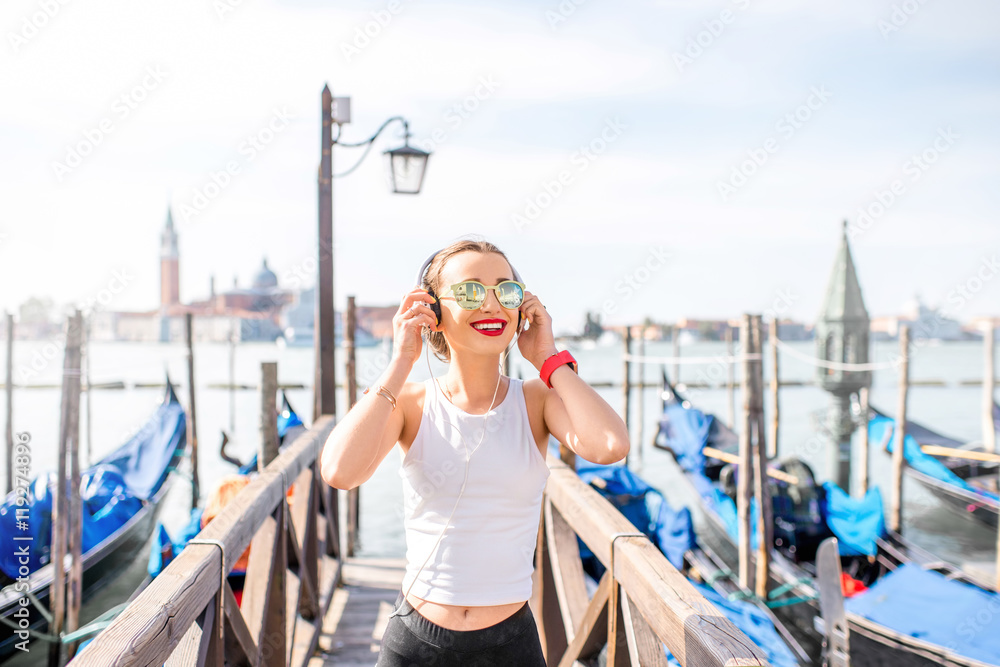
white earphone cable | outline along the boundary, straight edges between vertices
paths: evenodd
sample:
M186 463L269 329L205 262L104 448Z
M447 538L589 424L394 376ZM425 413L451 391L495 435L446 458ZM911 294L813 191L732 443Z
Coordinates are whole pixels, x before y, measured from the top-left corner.
M518 337L520 332L516 331L514 337L502 355L499 364L500 371L492 400L483 422L483 433L475 448L469 453L468 444L458 426L447 420L443 420L456 431L461 439L466 451L466 459L465 472L462 485L452 510L442 530L403 595L404 600L408 598L409 594L431 557L435 553L440 542L449 527L465 490L468 478L471 456L477 451L484 441L487 431L487 425L490 415L493 410L501 381L503 377L503 364ZM425 357L430 377L435 387L435 391L439 390L437 379L433 375L429 360L429 342L427 338L427 329L425 328L423 333L425 352ZM401 605L390 613L389 618L396 616L401 608ZM425 406L427 400L425 396Z

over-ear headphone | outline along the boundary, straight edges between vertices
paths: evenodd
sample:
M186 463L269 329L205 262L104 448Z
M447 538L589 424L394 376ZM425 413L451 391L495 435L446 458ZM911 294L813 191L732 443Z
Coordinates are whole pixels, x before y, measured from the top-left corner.
M425 275L430 265L436 256L441 251L436 251L428 257L421 267L418 273L416 283L418 287L423 287L425 279ZM435 314L437 324L440 325L441 321L441 306L436 294L428 283L427 288L428 293L435 298L434 302L428 305ZM516 331L520 332L523 315L519 308L518 313L518 319L516 327ZM524 282L519 275L516 269L511 265L514 280L521 283Z

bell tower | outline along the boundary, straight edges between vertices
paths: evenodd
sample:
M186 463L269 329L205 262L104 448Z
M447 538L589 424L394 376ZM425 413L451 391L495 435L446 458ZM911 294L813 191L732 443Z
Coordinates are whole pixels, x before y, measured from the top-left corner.
M179 303L179 262L178 239L174 226L171 209L169 205L165 226L161 234L160 262L161 302L161 311L165 311L169 307Z

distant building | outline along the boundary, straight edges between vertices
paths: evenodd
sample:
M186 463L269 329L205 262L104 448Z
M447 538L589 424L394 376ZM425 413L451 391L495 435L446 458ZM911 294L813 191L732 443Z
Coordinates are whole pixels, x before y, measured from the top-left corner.
M216 292L214 277L210 279L208 298L184 304L180 296L180 256L177 232L175 226L170 208L161 234L160 253L160 304L156 310L141 312L113 311L96 311L91 318L91 334L94 339L132 341L151 341L170 342L184 340L184 324L186 313L194 315L193 337L197 340L226 341L232 338L245 341L273 341L282 335L282 313L299 295L280 287L275 273L269 268L265 258L249 288L240 288L235 279L231 290Z
M877 317L872 319L871 328L873 338L877 340L897 339L900 326L905 324L909 327L912 337L917 338L948 341L965 339L969 337L962 329L961 325L958 321L944 317L939 311L927 307L918 295L911 300L904 304L901 315Z

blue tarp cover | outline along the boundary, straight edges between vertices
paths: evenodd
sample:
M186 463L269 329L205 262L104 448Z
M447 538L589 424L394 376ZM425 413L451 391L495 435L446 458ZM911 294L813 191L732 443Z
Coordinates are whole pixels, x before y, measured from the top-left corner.
M862 499L852 498L833 482L825 482L823 486L826 497L825 519L828 526L838 538L839 551L842 556L863 555L875 556L877 552L877 538L885 536L885 530L882 499L879 488L871 487Z
M959 487L978 494L996 499L997 495L972 486L949 470L943 463L934 457L924 453L911 433L907 433L904 446L904 456L908 464L915 469L933 478ZM869 436L870 442L877 443L885 442L886 450L891 453L894 447L895 441L893 434L895 424L893 420L886 417L875 417L869 423Z
M913 564L906 564L883 577L866 592L844 601L847 610L906 635L943 647L957 654L991 664L1000 664L1000 595L967 584L948 579L938 572L926 571Z
M142 501L130 493L120 472L112 466L99 465L84 472L81 479L82 521L82 552L86 553L127 522L142 506ZM27 567L33 572L49 561L51 549L51 514L56 482L54 472L35 479L29 488L28 504L19 509L28 509L27 518L17 519L16 495L10 494L0 508L0 536L31 536ZM0 551L0 567L7 576L17 579L21 557L12 549ZM28 530L20 530L24 524Z
M101 462L115 466L120 470L128 487L136 497L150 499L158 491L170 472L169 465L177 449L184 447L186 442L186 418L181 404L176 402L167 402L162 404L147 423L128 441L106 457L102 458Z

